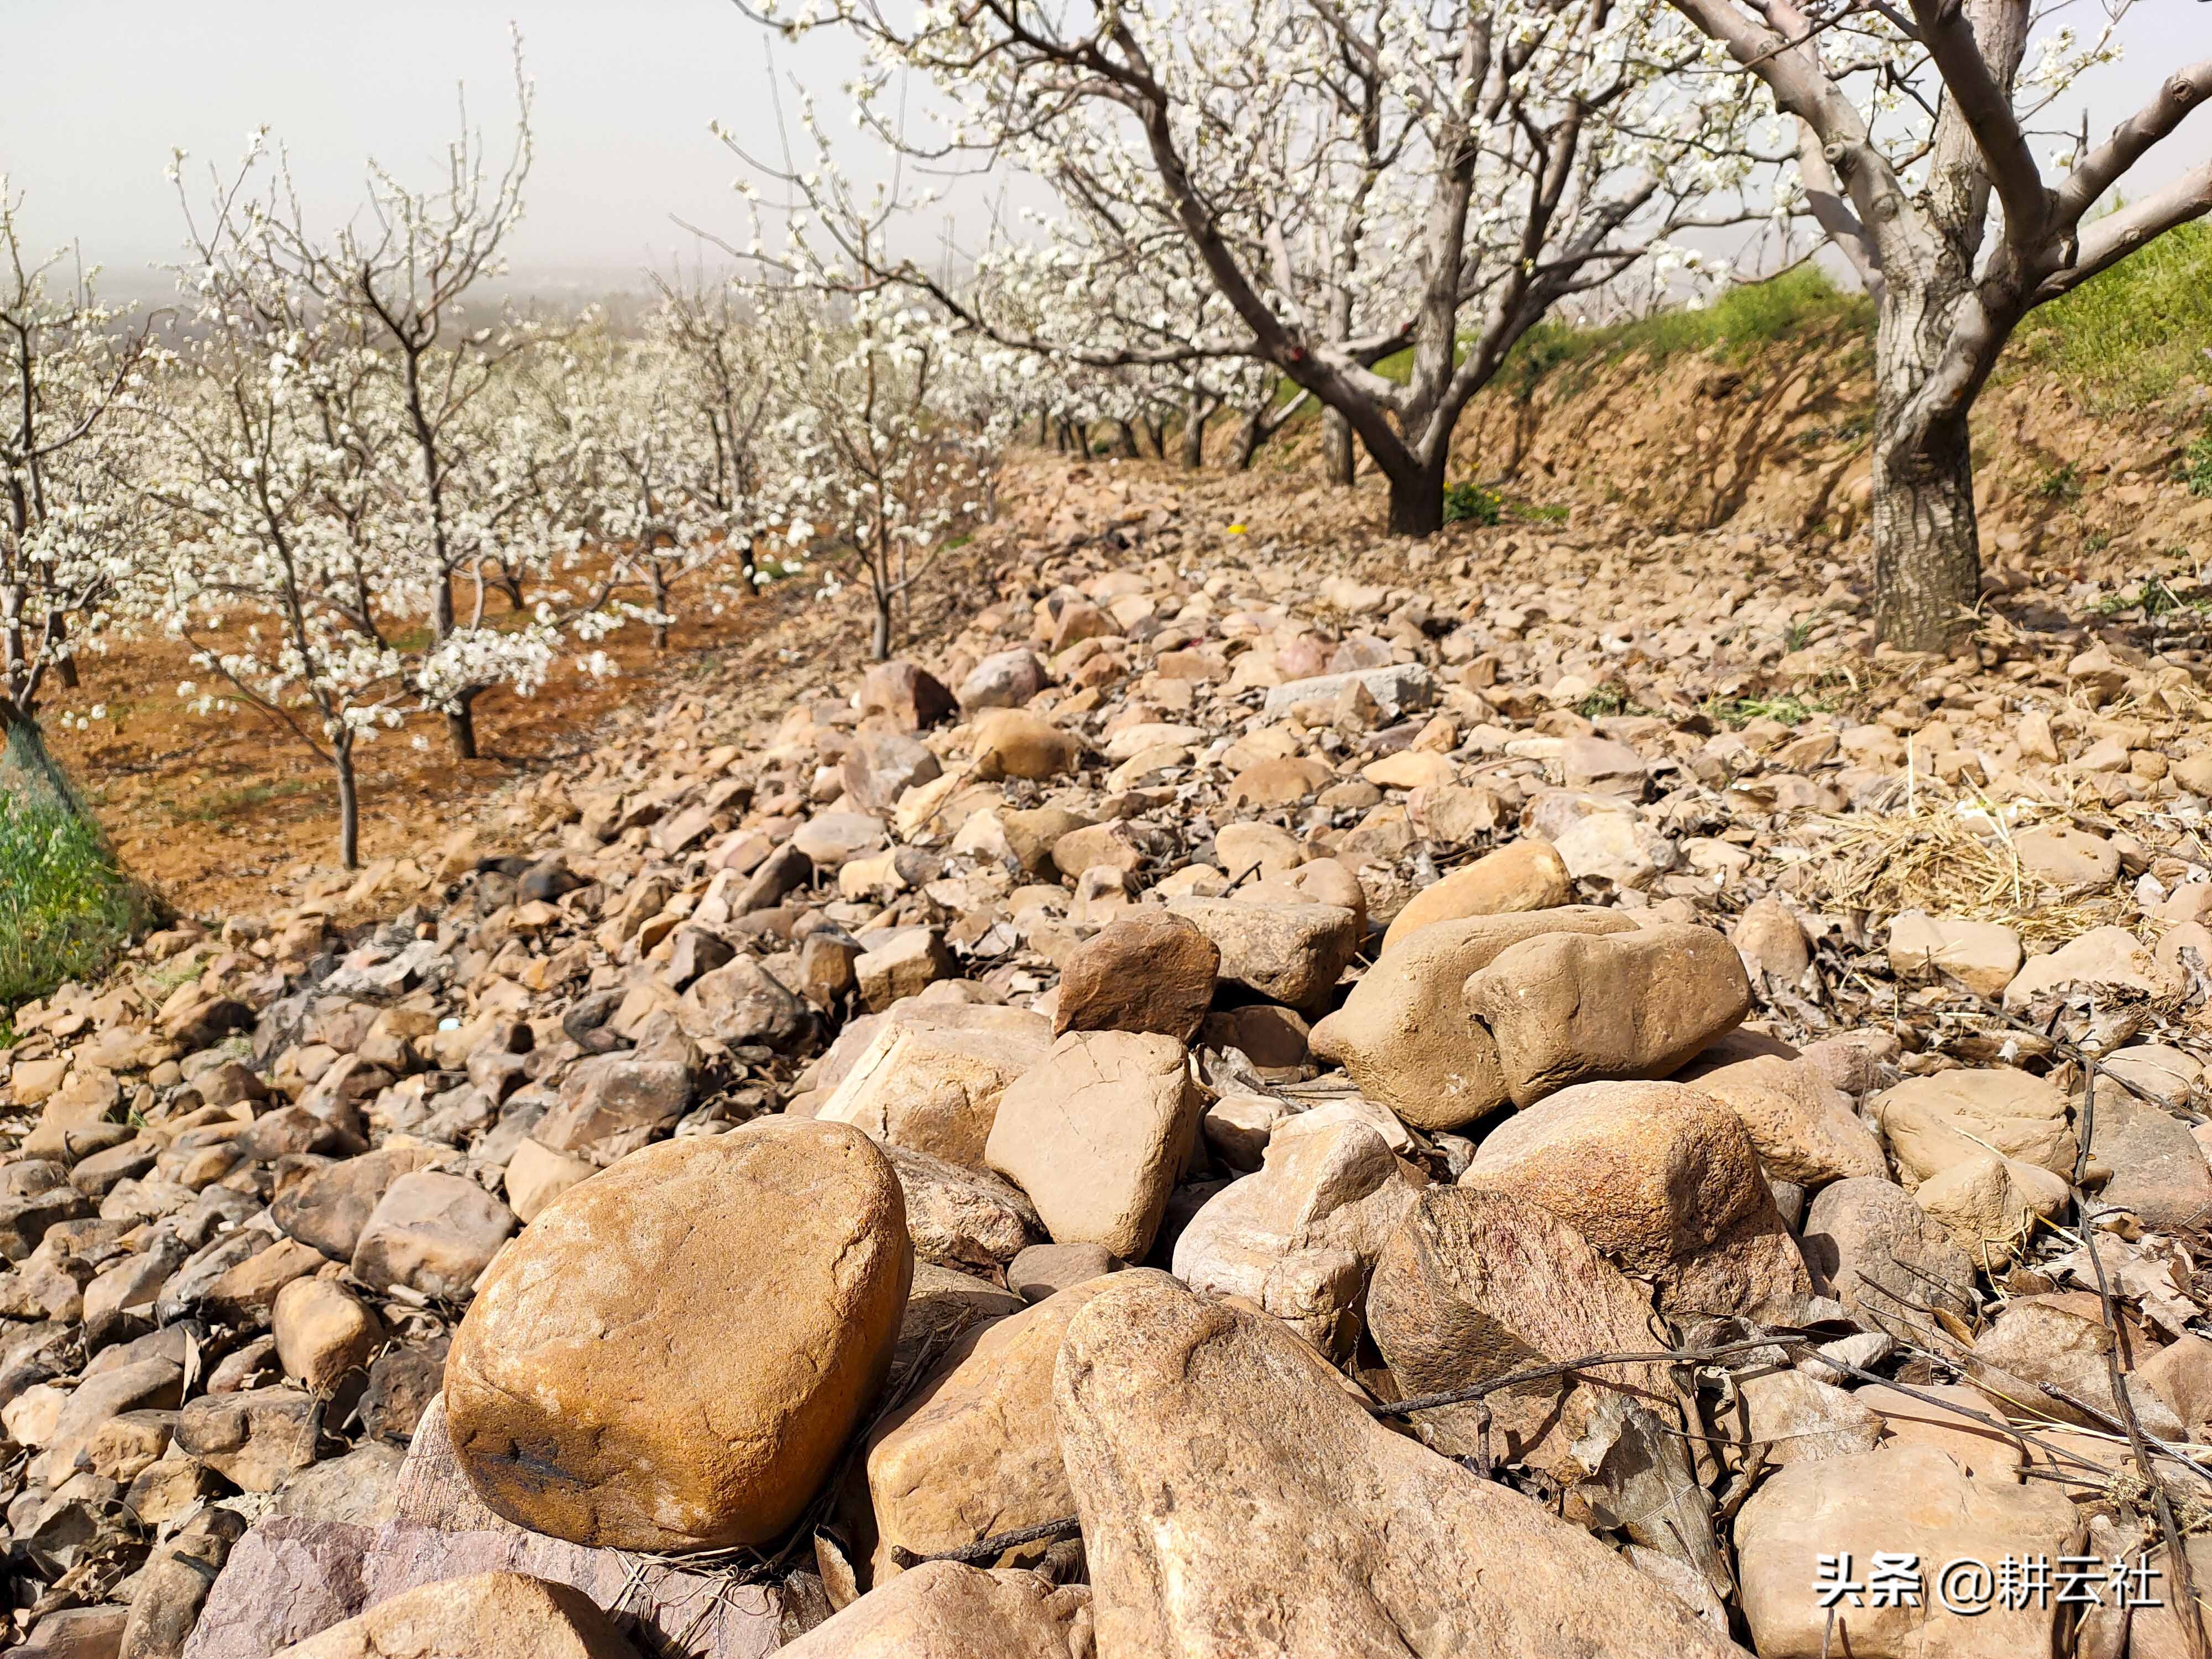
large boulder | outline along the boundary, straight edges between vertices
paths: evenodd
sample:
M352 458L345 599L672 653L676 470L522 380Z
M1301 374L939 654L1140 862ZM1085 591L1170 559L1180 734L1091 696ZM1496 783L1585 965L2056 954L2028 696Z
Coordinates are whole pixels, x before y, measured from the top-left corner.
M582 1543L659 1551L761 1542L787 1528L817 1491L888 1370L914 1267L898 1182L880 1152L850 1126L772 1117L719 1136L655 1144L561 1195L494 1264L455 1339L447 1368L447 1405L454 1447L468 1478L494 1510L520 1525Z
M1176 1239L1173 1257L1175 1276L1206 1294L1242 1296L1285 1322L1318 1350L1335 1355L1349 1352L1358 1334L1361 1301L1373 1265L1427 1179L1416 1167L1398 1158L1378 1132L1364 1123L1308 1112L1276 1126L1258 1173L1232 1182L1202 1206Z
M1511 947L1468 981L1465 993L1469 1009L1489 1027L1498 1045L1511 1099L1523 1108L1561 1088L1588 1080L1662 1078L1677 1070L1717 1037L1735 1028L1750 1009L1750 989L1740 955L1723 934L1692 924L1663 924L1628 933L1595 936L1561 934L1534 938Z
M1619 912L1595 907L1565 907L1529 913L1437 921L1386 949L1337 1010L1314 1026L1310 1041L1314 1054L1343 1066L1366 1096L1389 1107L1403 1121L1427 1129L1456 1129L1503 1104L1508 1097L1503 1068L1492 1032L1468 1009L1462 992L1467 981L1512 946L1548 933L1600 934L1632 931L1633 924Z
M2029 1595L2018 1607L1991 1601L1985 1583L1980 1611L1953 1611L1937 1592L1936 1575L1951 1561L1978 1560L1991 1573L2002 1559L2058 1558L2076 1549L2082 1524L2063 1487L2041 1482L2021 1484L2009 1474L1972 1476L1947 1452L1925 1444L1893 1444L1854 1455L1790 1462L1764 1481L1734 1523L1744 1612L1759 1655L1816 1658L1824 1651L1881 1659L2014 1659L2051 1652L2062 1607ZM1875 1595L1867 1586L1878 1554L1913 1556L1923 1577L1911 1602ZM1861 1590L1824 1609L1820 1583L1836 1580L1838 1567Z
M919 1555L958 1551L988 1538L1065 1517L1073 1510L1051 1414L1054 1365L1067 1326L1091 1297L1114 1280L1103 1276L1059 1292L1022 1311L971 1331L906 1402L877 1427L869 1442L865 1465L878 1540L873 1570L879 1583L898 1570L891 1552L896 1546Z
M1116 919L1080 945L1064 961L1054 1018L1055 1036L1072 1030L1116 1030L1160 1034L1186 1043L1195 1035L1212 1003L1221 955L1218 947L1191 921L1174 915L1154 913Z
M1173 900L1168 908L1194 922L1220 949L1219 978L1268 1000L1291 1006L1310 1016L1322 1011L1329 1002L1338 979L1352 959L1358 943L1358 919L1353 910L1331 904L1304 902L1250 902L1231 898L1190 898Z
M444 1659L444 1655L472 1659L635 1659L635 1650L622 1637L606 1614L580 1590L515 1573L489 1572L426 1584L380 1602L366 1612L281 1651L277 1659Z
M1573 895L1572 880L1551 843L1531 838L1501 848L1452 872L1418 892L1392 921L1384 936L1385 951L1418 931L1440 922L1468 917L1542 911L1569 905Z
M1661 1307L1673 1314L1796 1316L1810 1288L1809 1278L1740 1120L1725 1107L1689 1085L1661 1082L1585 1084L1563 1091L1508 1121L1482 1142L1460 1184L1504 1192L1553 1212L1626 1271L1658 1285Z
M1079 1584L1056 1587L1037 1573L1024 1571L987 1571L951 1562L933 1562L873 1589L780 1651L788 1659L1091 1659L1093 1649L1089 1587Z
M1039 1013L989 1006L902 1009L878 1026L866 1048L816 1114L817 1120L853 1124L884 1144L902 1146L964 1167L986 1170L986 1146L1007 1086L1046 1058L1051 1048L1050 1023Z
M1202 1298L1154 1275L1117 1275L1071 1324L1058 1363L1054 1413L1089 1558L1100 1652L1241 1659L1249 1655L1414 1656L1418 1659L1720 1659L1741 1654L1589 1533L1373 1421L1322 1359L1275 1321Z
M1164 1036L1119 1031L1073 1031L1059 1038L1048 1056L1005 1091L987 1140L987 1163L1026 1191L1054 1243L1096 1243L1124 1259L1139 1260L1149 1251L1174 1183L1194 1146L1200 1104L1181 1040Z

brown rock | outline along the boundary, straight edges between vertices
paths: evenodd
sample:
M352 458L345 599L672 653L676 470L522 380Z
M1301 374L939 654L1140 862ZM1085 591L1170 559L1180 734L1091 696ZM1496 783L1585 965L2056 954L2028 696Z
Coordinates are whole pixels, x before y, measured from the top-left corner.
M974 744L975 776L984 782L1004 779L1048 780L1076 771L1080 756L1080 742L1071 733L1046 719L1015 708L994 709L975 720Z
M1482 1142L1460 1184L1504 1192L1553 1212L1628 1272L1659 1285L1661 1308L1676 1315L1753 1313L1763 1308L1777 1317L1791 1317L1811 1285L1803 1261L1778 1211L1751 1142L1734 1113L1692 1087L1667 1082L1582 1084L1510 1119Z
M1114 1031L1073 1032L1060 1037L1047 1059L1005 1091L986 1145L988 1164L1027 1191L1054 1243L1096 1243L1127 1260L1141 1260L1150 1249L1170 1190L1192 1148L1200 1105L1181 1041L1159 1035Z
M374 1312L339 1284L318 1278L304 1278L288 1284L276 1297L271 1322L279 1358L287 1375L318 1392L327 1392L347 1370L367 1366L385 1334L383 1323Z
M1489 1027L1498 1048L1510 1097L1522 1108L1568 1085L1597 1079L1644 1079L1666 1077L1741 1020L1750 1007L1750 990L1737 952L1721 934L1703 927L1676 923L1599 937L1565 934L1533 939L1511 947L1469 979L1464 990L1469 1009Z
M352 1261L353 1275L363 1284L380 1291L402 1285L425 1296L452 1301L463 1301L516 1225L514 1213L472 1180L426 1170L398 1177L386 1192L361 1235Z
M1222 953L1193 922L1172 915L1129 916L1113 921L1073 951L1063 964L1054 1029L1056 1036L1071 1030L1118 1030L1162 1035L1186 1043L1194 1036L1211 1004Z
M1513 842L1467 865L1419 891L1391 923L1382 940L1386 951L1417 931L1438 922L1468 917L1548 910L1570 904L1573 896L1571 878L1548 842L1529 839Z
M1516 1492L1483 1480L1370 1419L1317 1356L1274 1321L1208 1303L1154 1275L1117 1275L1071 1325L1059 1362L1054 1413L1090 1559L1099 1650L1109 1655L1396 1655L1432 1659L1480 1655L1554 1659L1613 1654L1716 1659L1736 1650L1594 1538Z
M1365 1095L1388 1107L1405 1121L1429 1129L1456 1129L1504 1103L1508 1094L1496 1044L1487 1027L1473 1017L1462 994L1466 981L1512 945L1548 933L1607 933L1632 931L1633 925L1618 912L1595 907L1569 907L1520 915L1469 917L1435 923L1384 951L1337 1010L1314 1027L1310 1041L1315 1054L1344 1066Z
M1936 1305L1962 1319L1972 1312L1975 1263L1904 1189L1883 1177L1870 1176L1840 1180L1816 1194L1805 1213L1802 1251L1817 1293L1839 1300L1860 1322L1903 1338L1914 1336L1913 1326L1929 1322L1914 1310Z
M447 1369L447 1405L454 1446L471 1480L495 1512L537 1531L611 1547L665 1549L763 1541L781 1531L811 1498L887 1371L914 1267L898 1184L884 1157L848 1126L766 1118L721 1136L655 1144L562 1195L493 1267L456 1338Z
M379 1603L366 1612L283 1651L277 1659L400 1659L400 1656L470 1656L471 1659L635 1659L635 1651L590 1598L572 1588L512 1573L489 1572L427 1584Z
M925 1565L873 1589L781 1651L790 1659L1092 1659L1089 1587L1079 1584L1055 1587L1038 1574L1024 1571L988 1572L948 1561Z
M984 1170L988 1139L1006 1088L1051 1052L1050 1024L1041 1014L1009 1008L908 1007L900 1009L879 1028L816 1115L821 1121L851 1124L887 1145L902 1146L964 1167Z
M1767 1055L1686 1073L1682 1079L1729 1108L1743 1123L1769 1176L1814 1190L1837 1180L1856 1176L1887 1176L1887 1167L1878 1137L1860 1120L1849 1098L1806 1062Z
M350 1262L362 1232L387 1188L399 1177L436 1161L438 1151L422 1146L389 1146L319 1168L280 1189L270 1209L270 1219L289 1237L314 1248L330 1259Z
M1051 1414L1054 1364L1067 1326L1093 1296L1115 1280L1103 1276L969 1333L904 1406L885 1419L869 1439L865 1467L878 1536L873 1569L878 1584L896 1572L894 1546L921 1555L958 1551L990 1536L1050 1522L1074 1512ZM1000 1565L1012 1565L1041 1556L1044 1545L1011 1551Z
M1271 1001L1284 1004L1310 1016L1323 1011L1332 999L1336 981L1350 962L1358 943L1357 920L1352 911L1331 905L1310 903L1250 903L1231 898L1186 898L1172 901L1168 908L1194 922L1220 951L1219 977Z

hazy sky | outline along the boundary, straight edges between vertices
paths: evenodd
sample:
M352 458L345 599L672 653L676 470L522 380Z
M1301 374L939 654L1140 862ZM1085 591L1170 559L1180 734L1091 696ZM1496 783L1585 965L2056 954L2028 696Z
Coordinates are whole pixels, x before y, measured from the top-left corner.
M234 164L252 129L266 123L289 148L313 210L335 220L358 199L363 159L370 154L410 181L433 180L456 126L455 83L466 82L471 118L500 152L514 107L507 64L509 20L520 24L537 93L538 157L514 264L526 285L630 286L640 267L695 248L672 214L740 236L744 222L729 188L739 166L706 131L717 118L764 149L775 143L764 38L725 0L380 0L367 5L244 0L181 6L173 0L0 0L8 9L7 47L18 69L0 106L0 168L27 198L33 242L81 241L86 258L106 264L112 290L139 288L147 264L175 257L180 218L163 169L173 145L191 150L196 166ZM2212 53L2212 6L2199 0L2142 0L2125 23L2129 58L2069 99L2069 125L2085 103L2098 127L2139 103L2176 63ZM2137 173L2136 191L2212 151L2212 115L2200 112ZM826 114L835 113L842 52L816 47L801 58L779 49L777 68L806 74Z

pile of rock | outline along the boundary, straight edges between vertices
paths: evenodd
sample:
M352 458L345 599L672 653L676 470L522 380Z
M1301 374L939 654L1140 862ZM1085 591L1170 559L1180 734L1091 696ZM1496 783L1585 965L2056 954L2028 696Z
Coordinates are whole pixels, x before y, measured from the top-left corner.
M208 1658L399 1653L924 1655L1990 1653L2051 1651L2063 1608L1820 1604L1821 1560L2153 1553L2148 1479L2204 1498L2187 1443L2212 1419L2212 1356L2191 1244L2212 1215L2201 1103L2202 872L2132 835L2021 834L2021 860L2170 924L2155 947L2118 924L2027 959L2012 928L1899 914L1881 939L1809 896L1792 812L1883 805L1909 755L1892 725L1717 732L1704 716L1598 715L1529 598L1370 586L1256 557L1194 582L1164 557L1106 567L1093 542L980 613L933 661L881 664L748 730L760 688L700 701L514 798L511 852L490 857L469 837L255 918L157 935L119 978L15 1012L13 1145L0 1164L0 1423L17 1450L6 1520L31 1652ZM2172 780L2130 762L2112 800L2185 806ZM1962 675L1940 695L1981 720L2003 677ZM2146 1612L2100 1653L2179 1638ZM331 918L398 893L398 914L341 932ZM2131 1469L2130 1425L2162 1454Z

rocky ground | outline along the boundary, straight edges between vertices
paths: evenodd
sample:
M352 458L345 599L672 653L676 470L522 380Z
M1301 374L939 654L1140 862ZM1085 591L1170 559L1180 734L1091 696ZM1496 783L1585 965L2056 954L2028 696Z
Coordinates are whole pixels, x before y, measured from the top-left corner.
M0 1397L15 1638L66 1656L943 1656L2187 1654L2191 1586L2212 1582L2207 1022L2212 757L2195 609L1996 568L1974 647L1945 661L1874 652L1851 548L1752 536L1655 537L1601 514L1381 545L1333 498L1119 467L1034 468L903 660L866 668L835 606L791 620L723 683L606 731L588 763L544 775L442 844L152 937L117 978L15 1011L0 1096Z

